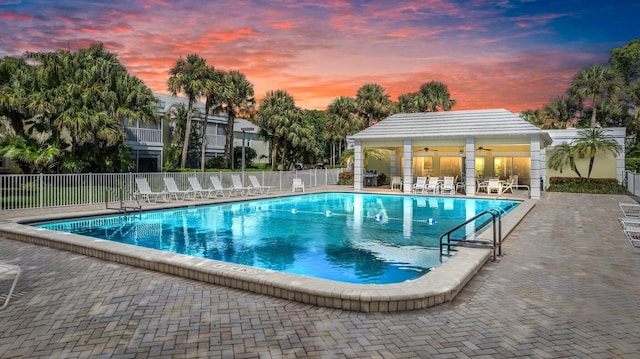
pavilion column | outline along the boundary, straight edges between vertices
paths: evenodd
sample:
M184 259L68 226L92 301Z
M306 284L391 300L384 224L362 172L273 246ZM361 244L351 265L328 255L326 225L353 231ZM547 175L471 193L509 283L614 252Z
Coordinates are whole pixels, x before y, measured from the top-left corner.
M362 191L363 185L363 151L362 146L360 140L355 140L354 151L354 162L353 166L354 182L354 191L358 192Z
M413 175L412 171L413 163L412 139L405 139L403 145L404 162L403 165L403 193L411 193L413 184Z
M540 135L532 135L531 138L530 154L531 156L531 172L530 195L532 199L540 199L541 193L540 183L541 175L541 159L542 159L540 143Z
M394 149L392 150L390 150L390 176L398 175L397 174L397 165L396 152L398 152Z
M466 140L465 151L466 155L465 160L465 190L466 196L474 196L476 193L476 182L475 160L476 156L475 151L475 137L467 137Z

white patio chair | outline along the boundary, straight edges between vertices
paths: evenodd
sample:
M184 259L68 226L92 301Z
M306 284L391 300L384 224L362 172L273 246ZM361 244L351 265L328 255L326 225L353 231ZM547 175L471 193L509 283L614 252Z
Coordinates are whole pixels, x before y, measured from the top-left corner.
M427 185L427 177L417 177L416 181L417 182L413 184L412 189L412 193L416 194L417 193L424 193L425 190Z
M632 248L633 248L635 252L640 252L640 221L634 218L630 219L622 218L621 217L620 222L622 226L624 234Z
M232 179L232 185L234 190L241 195L251 195L255 194L254 189L251 187L245 187L243 184L241 179L239 175L231 175Z
M511 177L505 182L502 185L501 193L505 193L508 191L513 194L513 189L515 188L517 181L517 176L515 179L513 176L509 176Z
M271 190L274 187L270 186L265 186L261 185L256 176L250 174L249 179L254 192L262 194L269 194Z
M202 199L206 198L204 197L205 193L208 199L209 198L215 197L216 190L212 188L208 188L206 189L202 187L197 177L188 177L188 180L192 190L194 194L194 198L199 195Z
M4 276L8 274L15 274L12 284L7 295L4 303L0 309L1 310L8 306L9 301L14 291L16 284L21 273L21 269L19 266L10 264L0 263L0 277Z
M423 193L427 194L431 193L435 195L439 193L440 187L439 177L429 177L427 184L423 192Z
M449 176L445 176L447 177L444 177L442 187L441 185L440 191L443 195L446 194L452 196L457 192L454 177Z
M502 185L499 180L500 179L495 178L489 179L487 185L487 194L491 194L495 191L499 196L502 192Z
M166 187L166 192L168 196L173 196L176 200L185 199L195 199L195 192L190 190L180 190L177 185L173 177L163 177L164 182Z
M296 192L299 189L303 190L302 191L302 192L306 192L305 191L304 183L301 178L293 178L292 185L292 192Z
M210 182L211 182L214 193L215 196L220 195L223 197L227 196L232 197L230 196L235 196L237 192L232 188L225 188L222 184L219 177L215 176L210 176Z
M392 176L391 187L391 189L393 189L397 187L398 189L402 190L402 180L401 176Z
M146 178L140 177L134 179L137 187L137 191L133 193L136 200L142 198L146 199L148 203L156 203L161 196L164 201L166 198L166 192L162 191L163 192L156 192L152 190Z

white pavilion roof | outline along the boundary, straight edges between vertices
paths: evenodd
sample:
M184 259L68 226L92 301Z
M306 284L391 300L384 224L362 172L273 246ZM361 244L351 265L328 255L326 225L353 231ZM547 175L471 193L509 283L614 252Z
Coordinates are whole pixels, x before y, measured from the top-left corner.
M546 132L523 119L518 115L504 109L492 109L490 110L473 110L415 113L393 115L366 129L350 136L351 139L366 140L397 139L416 139L457 138L470 136L479 137L500 137L540 135L541 141L547 145L552 144L552 139Z

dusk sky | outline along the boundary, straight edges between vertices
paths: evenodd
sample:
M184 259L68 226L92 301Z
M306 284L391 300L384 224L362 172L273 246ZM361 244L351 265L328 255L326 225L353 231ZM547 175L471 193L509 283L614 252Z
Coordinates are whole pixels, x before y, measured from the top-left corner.
M143 80L154 92L167 93L168 72L179 58L195 53L219 70L240 70L254 86L258 100L270 90L285 90L293 96L298 107L309 109L324 109L338 96L355 96L358 88L367 83L376 83L385 88L393 101L403 93L418 91L420 84L434 80L445 83L457 104L452 110L505 108L514 112L541 107L564 93L576 73L590 64L606 64L612 50L640 37L640 1L549 0L491 1L486 0L366 1L331 0L327 1L251 0L228 1L166 0L91 1L74 0L38 1L0 0L0 56L20 56L26 51L77 50L99 41L111 52L115 53L129 72Z

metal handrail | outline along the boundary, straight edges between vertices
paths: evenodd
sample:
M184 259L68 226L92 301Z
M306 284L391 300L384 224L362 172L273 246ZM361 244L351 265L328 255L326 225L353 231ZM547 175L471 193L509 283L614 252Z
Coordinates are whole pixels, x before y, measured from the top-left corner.
M498 252L498 256L502 256L502 251L501 247L502 241L501 219L502 213L498 208L493 208L484 211L467 220L444 233L439 237L440 247L440 255L444 255L444 247L447 246L447 254L449 254L451 247L464 242L478 244L484 244L488 243L485 241L462 239L451 239L451 234L461 228L485 215L489 214L492 217L493 239L492 247L493 251L493 261L496 261L496 249ZM497 226L495 225L497 220ZM446 237L446 243L444 242Z
M116 190L110 187L105 187L105 192L108 192L115 196L120 205L119 210L121 212L125 212L126 214L128 208L134 209L141 213L142 207L139 201L130 191L127 190L126 191L131 199L137 203L137 207L129 207L125 205L124 197L121 193L126 189L120 187ZM109 209L109 197L105 195L105 209Z

